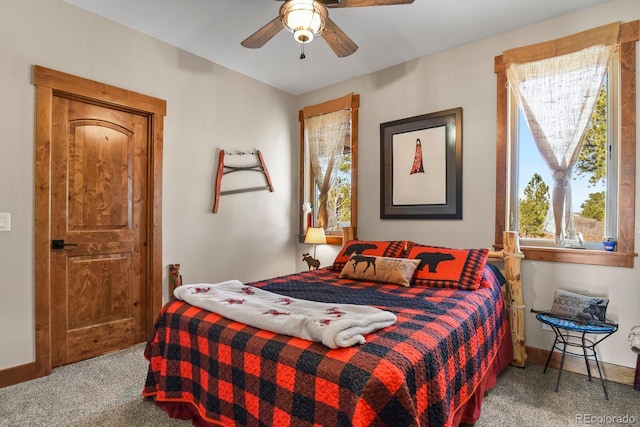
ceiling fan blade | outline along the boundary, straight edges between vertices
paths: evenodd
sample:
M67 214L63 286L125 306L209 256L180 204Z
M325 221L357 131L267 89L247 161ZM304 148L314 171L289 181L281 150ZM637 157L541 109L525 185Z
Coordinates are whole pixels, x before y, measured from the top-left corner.
M345 57L354 53L359 47L329 18L327 18L322 36L322 37L338 57Z
M395 5L406 4L410 4L414 2L414 0L327 0L322 2L328 7L333 8L359 7L376 6Z
M277 34L284 28L280 19L280 17L276 17L271 21L258 30L246 39L240 43L241 45L247 48L260 48Z

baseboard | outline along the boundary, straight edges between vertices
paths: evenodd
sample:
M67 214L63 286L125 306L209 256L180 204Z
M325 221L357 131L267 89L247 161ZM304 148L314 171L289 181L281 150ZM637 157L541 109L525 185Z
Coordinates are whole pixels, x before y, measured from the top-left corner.
M36 362L32 362L27 364L17 366L1 370L0 371L0 388L1 388L16 384L34 379L37 377L36 372Z
M635 369L608 363L600 362L603 378L609 381L632 386L634 385ZM563 369L572 372L587 375L586 366L583 357L574 356L568 354L565 358ZM527 362L538 365L545 366L550 351L526 346L527 356ZM550 367L557 369L560 367L561 353L554 352L549 363ZM590 360L590 364L592 375L598 377L598 373L595 361Z

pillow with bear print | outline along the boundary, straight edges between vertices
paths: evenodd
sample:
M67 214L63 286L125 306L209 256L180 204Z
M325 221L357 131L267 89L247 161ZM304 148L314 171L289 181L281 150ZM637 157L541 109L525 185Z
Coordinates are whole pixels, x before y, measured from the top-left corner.
M479 288L483 273L488 257L489 249L454 249L416 244L408 250L407 258L420 260L412 281L412 285L471 290L475 290Z

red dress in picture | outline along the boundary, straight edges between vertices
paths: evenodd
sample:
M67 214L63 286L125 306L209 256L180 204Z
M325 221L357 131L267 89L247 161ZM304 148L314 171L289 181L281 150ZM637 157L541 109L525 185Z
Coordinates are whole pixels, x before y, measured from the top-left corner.
M416 144L414 160L410 173L411 174L420 173L424 173L423 161L422 152L422 148L420 139L416 139Z

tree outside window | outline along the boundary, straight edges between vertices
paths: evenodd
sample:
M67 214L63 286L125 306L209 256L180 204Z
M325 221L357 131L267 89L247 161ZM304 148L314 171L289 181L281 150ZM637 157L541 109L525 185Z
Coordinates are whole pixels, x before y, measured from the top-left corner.
M550 203L549 187L538 173L534 173L532 178L524 189L524 197L519 200L519 210L520 214L519 219L519 232L522 237L543 237L545 234L543 230Z

